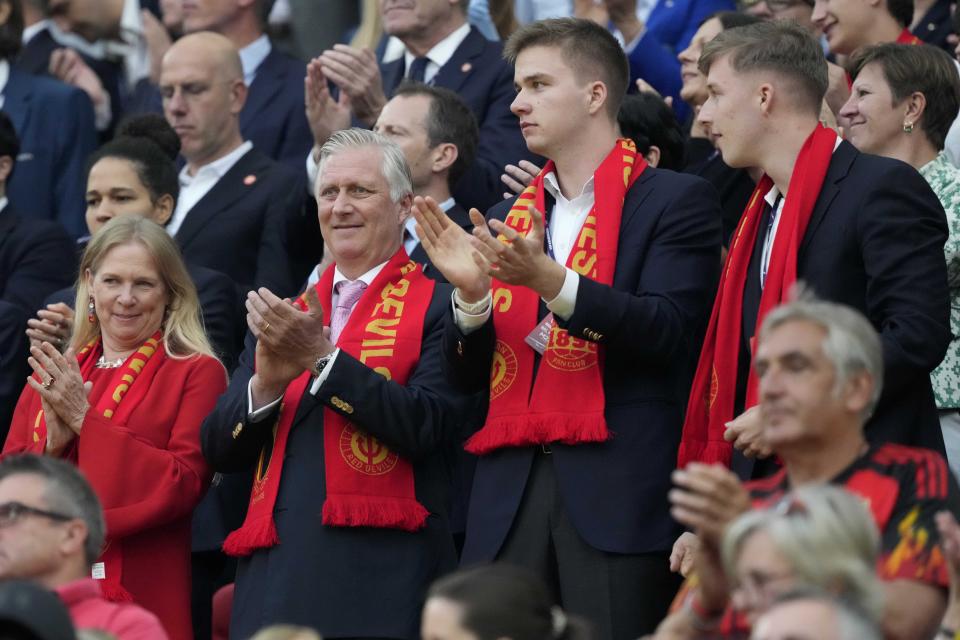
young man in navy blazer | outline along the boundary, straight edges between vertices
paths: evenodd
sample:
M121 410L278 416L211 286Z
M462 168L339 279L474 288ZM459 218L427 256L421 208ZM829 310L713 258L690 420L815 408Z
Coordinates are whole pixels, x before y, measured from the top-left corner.
M423 245L436 265L456 287L454 320L445 351L451 378L467 389L488 389L491 397L486 425L468 440L468 450L480 452L470 503L463 563L502 560L531 568L545 579L564 608L593 622L600 638L629 638L651 632L664 614L678 584L668 569L668 551L677 532L666 502L689 381L719 271L721 234L718 197L703 179L648 167L630 141L620 139L616 115L628 83L628 62L611 33L590 21L565 18L529 24L514 34L504 49L515 68L516 96L512 105L530 150L551 160L520 198L494 207L487 216L494 238L479 212L473 211L474 237L453 224L433 203L418 199L416 209ZM512 412L502 409L511 396Z

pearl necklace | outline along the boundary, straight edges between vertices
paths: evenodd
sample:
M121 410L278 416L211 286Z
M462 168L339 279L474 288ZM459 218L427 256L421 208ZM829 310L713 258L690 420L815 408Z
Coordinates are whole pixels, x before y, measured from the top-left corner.
M116 368L120 366L125 362L126 358L119 358L115 360L106 360L104 355L101 355L99 359L95 365L96 368L105 369L109 369Z

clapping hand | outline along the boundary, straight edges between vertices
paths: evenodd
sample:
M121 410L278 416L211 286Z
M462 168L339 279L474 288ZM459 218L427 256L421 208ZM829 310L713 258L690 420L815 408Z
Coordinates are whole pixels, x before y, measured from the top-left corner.
M412 212L417 224L417 234L433 265L439 269L446 279L458 289L460 297L467 303L479 302L490 291L491 279L487 271L487 264L478 251L473 247L471 235L454 223L431 197L424 198L419 196L414 199ZM474 224L485 225L482 214L473 208L469 213Z
M28 362L36 375L27 377L28 384L39 394L44 404L45 413L49 427L52 416L78 436L81 432L84 419L90 407L88 399L92 383L83 381L75 353L72 348L61 354L50 342L45 342L40 345L31 347Z
M261 406L279 397L290 383L304 371L311 370L317 358L332 352L334 348L329 339L329 329L324 327L324 312L314 288L310 287L306 292L307 311L302 311L293 305L289 299L281 299L264 287L248 293L246 301L247 323L252 333L257 338L256 369L253 386L254 404Z
M309 127L314 139L315 149L319 149L334 132L350 127L350 101L347 92L341 91L336 101L330 93L325 75L319 58L315 58L307 66L307 71L304 81L305 103L305 111Z
M724 530L736 517L750 509L750 497L737 476L727 468L719 464L711 465L691 462L685 469L674 471L673 476L675 487L670 491L671 515L681 524L694 531L703 545L718 549Z
M725 425L724 440L732 442L734 447L739 450L748 458L767 458L773 453L770 447L765 441L762 428L761 416L759 404L745 411L739 416Z
M369 48L358 49L342 44L336 44L333 49L326 50L318 59L324 74L348 96L355 116L367 126L373 126L387 100L382 87L382 81L376 56Z
M534 179L539 173L541 169L531 162L524 160L520 160L517 165L509 164L505 166L505 173L501 175L501 180L510 190L510 192L505 192L502 196L506 199L513 198L522 193L525 189Z
M57 303L48 305L37 312L37 318L28 320L26 334L30 341L31 346L38 346L44 342L50 342L59 349L65 345L72 331L74 315L74 310L64 303Z

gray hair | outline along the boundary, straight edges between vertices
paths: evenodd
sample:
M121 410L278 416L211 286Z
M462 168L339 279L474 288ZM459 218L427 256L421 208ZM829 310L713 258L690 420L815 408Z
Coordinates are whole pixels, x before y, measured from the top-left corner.
M871 618L869 614L845 598L835 596L820 589L809 587L802 587L787 592L777 597L771 606L771 611L777 606L800 602L813 602L823 604L832 610L836 618L837 636L838 640L882 640L882 635L876 620Z
M805 321L820 327L826 332L822 347L824 354L833 364L836 372L835 393L839 395L845 384L855 375L865 371L872 379L873 385L871 398L864 412L864 420L870 417L882 393L883 369L882 348L879 335L872 325L861 313L850 307L818 299L800 284L795 299L776 308L765 317L758 336L761 341L775 329L790 321Z
M411 172L402 151L398 145L387 137L370 130L359 128L351 128L337 131L320 148L318 166L318 177L322 175L325 163L330 157L344 150L371 147L379 148L382 153L381 172L389 184L391 201L398 204L402 198L413 193Z
M84 546L85 558L88 565L92 565L100 554L105 538L106 525L100 503L95 492L79 470L73 465L55 458L30 454L22 454L5 458L0 464L0 481L11 476L23 474L37 475L46 481L44 496L49 510L85 521L88 533Z
M873 517L863 500L839 487L824 484L801 487L784 496L780 502L770 508L750 511L737 518L726 531L722 543L722 557L727 575L734 576L737 562L743 545L749 537L758 532L764 532L771 538L778 551L790 565L799 584L826 590L837 590L837 596L845 598L878 620L883 607L883 592L876 575L875 563L879 552L879 537Z

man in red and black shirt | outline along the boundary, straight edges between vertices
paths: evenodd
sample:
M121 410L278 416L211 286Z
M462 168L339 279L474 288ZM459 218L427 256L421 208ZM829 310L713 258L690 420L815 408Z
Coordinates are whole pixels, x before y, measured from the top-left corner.
M867 319L848 307L819 301L801 300L781 306L769 314L760 333L754 364L759 383L760 409L764 440L784 465L774 476L742 485L725 467L693 464L675 474L676 489L671 494L674 518L696 532L701 542L697 556L697 572L701 580L686 615L701 619L725 610L731 588L725 579L714 580L719 566L719 542L727 525L743 510L772 505L790 489L807 484L828 482L841 485L868 501L882 539L878 573L885 582L886 604L883 623L886 637L912 639L932 636L943 613L949 581L933 514L955 504L956 486L941 455L932 451L890 444L867 445L862 428L880 394L882 360L879 338Z

